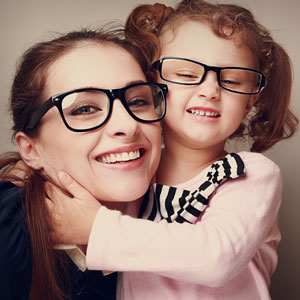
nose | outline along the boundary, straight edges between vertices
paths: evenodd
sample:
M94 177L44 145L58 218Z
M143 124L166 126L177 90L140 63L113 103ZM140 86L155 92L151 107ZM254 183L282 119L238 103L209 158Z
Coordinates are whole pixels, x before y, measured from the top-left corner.
M134 137L137 133L139 128L139 123L131 117L119 99L115 99L113 104L112 113L109 120L105 126L105 129L108 135L121 138L130 139Z
M208 71L205 76L202 82L197 88L197 92L199 97L204 98L208 100L219 100L220 96L220 88L219 86L216 72L212 71Z

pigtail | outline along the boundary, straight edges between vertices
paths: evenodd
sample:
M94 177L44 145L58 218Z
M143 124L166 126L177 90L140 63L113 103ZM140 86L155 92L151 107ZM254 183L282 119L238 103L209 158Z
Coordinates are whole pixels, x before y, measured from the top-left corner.
M290 137L295 133L298 122L297 117L293 114L289 108L290 104L292 81L292 67L290 59L285 50L277 43L272 40L272 46L267 54L267 58L270 62L269 67L265 72L267 76L267 84L265 88L262 92L255 106L256 108L256 112L249 124L249 134L253 141L251 151L260 152L264 151L270 148L279 141Z
M152 62L159 58L160 52L160 45L159 36L162 28L165 22L174 10L173 8L166 6L162 4L157 3L153 5L141 5L137 7L132 11L127 20L125 27L126 39L141 49L148 60L149 66L150 66Z

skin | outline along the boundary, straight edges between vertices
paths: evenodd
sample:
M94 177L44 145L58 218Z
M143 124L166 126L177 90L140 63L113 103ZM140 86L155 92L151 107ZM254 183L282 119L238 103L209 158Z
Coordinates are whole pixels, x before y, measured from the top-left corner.
M208 72L204 81L199 85L189 87L176 84L168 83L167 108L167 114L163 122L164 147L162 157L156 177L157 182L168 185L175 185L191 179L216 160L227 154L224 149L227 138L236 131L250 110L257 99L259 95L245 95L237 94L221 89L218 85L216 73ZM194 21L187 21L175 29L175 36L173 31L167 30L161 38L162 42L162 48L161 57L173 56L192 59L208 65L221 67L226 66L251 68L255 69L258 65L249 49L243 46L239 46L232 40L228 40L217 37L207 24ZM61 182L70 193L75 196L75 201L68 201L64 210L57 211L58 215L70 218L70 211L77 213L83 222L84 218L80 215L78 207L86 208L86 199L92 200L90 195L70 177L66 176ZM56 228L57 238L61 238L67 241L69 237L74 236L72 230L66 227ZM79 242L87 243L92 226L81 229ZM218 117L201 116L192 114L190 109L217 113ZM157 80L164 83L162 79Z
M192 86L186 86L168 83L169 91L167 99L167 114L163 123L164 140L165 146L157 175L157 182L170 185L178 184L192 178L211 163L225 155L224 146L228 137L235 132L255 102L257 96L237 94L221 89L218 85L216 72L207 72L205 79L200 85ZM169 30L165 32L162 38L162 47L161 58L171 56L192 59L208 65L222 67L231 66L255 68L256 64L249 49L245 47L236 45L233 40L222 39L216 36L207 24L194 21L187 21L175 29L175 34ZM200 111L217 113L218 117L201 116L192 114L191 109ZM162 79L157 80L165 83Z
M38 169L55 178L60 170L63 170L72 176L76 181L96 198L104 201L132 201L141 197L146 191L157 168L160 156L160 143L161 129L159 123L144 124L136 121L130 116L118 98L114 102L112 116L104 126L94 131L79 133L73 132L66 128L56 108L50 109L42 119L42 124L39 134L36 138L30 138L23 133L17 133L16 142L20 152L26 164L34 168ZM88 44L74 49L60 58L50 67L45 100L50 96L77 88L92 87L108 89L121 88L135 82L146 81L145 77L140 67L133 57L125 50L113 45L97 46ZM124 153L142 149L141 156L137 159L109 164L102 162L102 157L107 155Z

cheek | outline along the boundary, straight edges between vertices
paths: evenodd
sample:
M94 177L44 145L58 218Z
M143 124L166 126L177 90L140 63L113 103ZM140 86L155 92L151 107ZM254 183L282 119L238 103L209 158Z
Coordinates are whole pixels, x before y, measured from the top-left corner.
M159 123L154 123L151 132L149 132L148 137L149 142L150 140L151 148L151 159L150 166L149 166L151 170L155 169L156 170L157 169L160 158L161 152L161 127Z
M170 107L175 109L177 106L177 108L186 104L188 100L189 100L194 96L195 92L195 86L184 86L176 84L168 84L167 104L167 114L168 112L168 108Z
M45 171L49 174L55 171L63 169L69 172L73 171L80 159L80 157L83 157L85 146L84 148L85 143L79 140L80 139L70 132L69 133L62 129L52 132L47 132L47 135L41 135L38 147L43 163Z
M240 120L244 119L247 108L248 101L249 99L247 95L238 95L235 97L231 97L226 99L226 101L223 97L223 101L221 98L221 102L223 106L223 107L222 111L226 111L226 114L230 115L234 118Z

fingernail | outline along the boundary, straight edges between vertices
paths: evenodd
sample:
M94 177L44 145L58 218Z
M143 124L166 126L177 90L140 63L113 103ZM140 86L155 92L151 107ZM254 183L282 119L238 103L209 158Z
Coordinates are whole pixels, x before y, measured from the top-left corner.
M68 178L68 174L63 171L60 171L58 174L58 178L61 183L65 182Z

